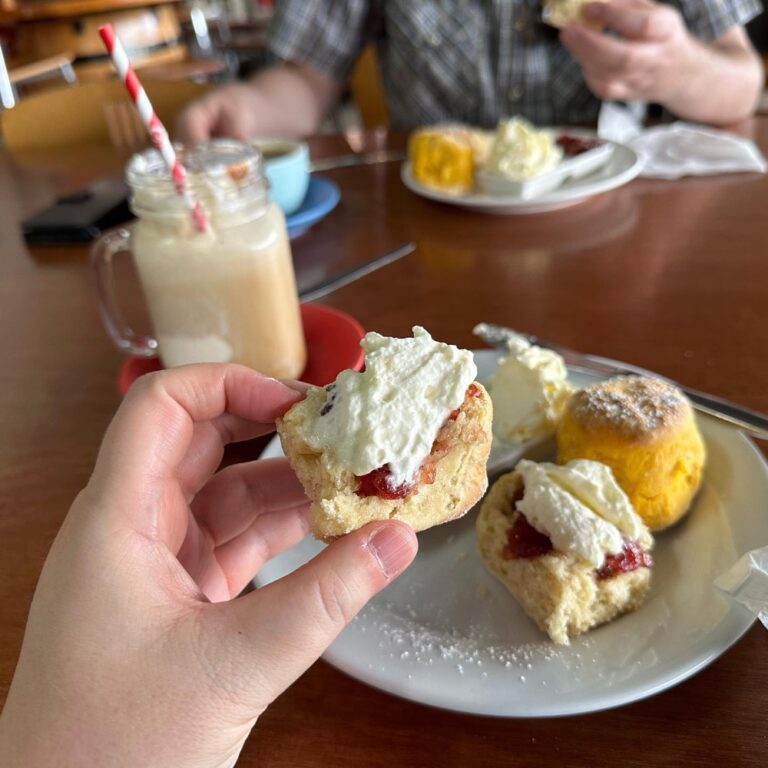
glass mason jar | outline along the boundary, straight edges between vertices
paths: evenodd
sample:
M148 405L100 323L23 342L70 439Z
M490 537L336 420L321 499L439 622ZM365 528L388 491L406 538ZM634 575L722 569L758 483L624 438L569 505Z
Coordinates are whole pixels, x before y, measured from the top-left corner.
M93 258L103 322L119 349L148 358L157 354L166 368L197 362L239 362L272 377L299 378L306 364L306 352L289 242L282 213L269 199L260 155L251 147L231 140L215 140L178 153L188 173L187 184L204 209L209 228L199 233L157 150L148 150L133 157L127 167L127 180L131 189L131 208L138 219L129 230L120 230L101 239L94 248ZM138 337L126 324L115 301L112 259L120 251L132 251L153 327L154 337Z

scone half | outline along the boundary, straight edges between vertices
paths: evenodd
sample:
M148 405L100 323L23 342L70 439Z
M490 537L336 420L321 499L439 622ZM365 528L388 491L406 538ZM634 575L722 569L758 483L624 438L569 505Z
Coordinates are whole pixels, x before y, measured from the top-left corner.
M320 388L311 389L306 398L292 407L277 423L277 430L285 453L312 503L312 532L317 538L327 541L356 529L372 521L390 519L402 520L418 531L462 516L482 497L487 487L486 464L491 445L492 406L488 392L475 381L468 389L463 402L457 411L448 415L433 444L431 453L423 462L417 481L403 498L384 498L379 495L364 495L372 490L369 476L363 481L345 467L331 461L326 454L312 449L302 437L304 421L320 412L327 402L327 390Z
M582 17L582 10L585 5L594 0L544 0L542 15L542 20L547 24L553 27L560 29L564 28L571 24L579 22L596 29L602 29L602 25L595 22L585 21Z
M522 494L522 481L517 473L513 472L499 478L492 487L482 505L476 524L478 553L488 568L512 594L531 618L555 643L568 645L571 639L590 629L635 609L641 605L649 588L651 572L650 567L640 567L628 572L619 572L607 578L598 578L596 570L590 563L573 555L551 549L529 557L511 557L509 549L509 532L522 515L515 507ZM531 551L535 551L537 541L534 535Z

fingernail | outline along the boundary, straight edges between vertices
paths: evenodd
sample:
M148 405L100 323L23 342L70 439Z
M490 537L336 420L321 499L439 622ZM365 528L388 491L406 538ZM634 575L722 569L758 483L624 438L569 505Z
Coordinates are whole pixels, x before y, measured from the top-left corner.
M397 524L389 524L377 528L368 540L365 545L373 556L383 574L389 579L393 578L403 571L414 559L417 548L415 533L408 526Z
M305 395L312 386L304 382L299 381L291 379L275 379L285 386L292 389L300 394Z

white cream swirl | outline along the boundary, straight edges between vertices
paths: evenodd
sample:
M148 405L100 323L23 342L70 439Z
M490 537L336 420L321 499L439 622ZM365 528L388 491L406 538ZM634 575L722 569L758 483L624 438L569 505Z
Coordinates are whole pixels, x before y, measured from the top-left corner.
M596 461L576 459L565 465L520 460L515 469L524 480L524 497L516 506L535 529L549 537L555 550L579 556L597 568L602 567L607 554L618 554L623 548L625 539L638 541L644 549L649 549L653 543L650 534L634 510L627 496L617 483L609 467Z
M563 153L550 132L537 130L528 122L520 118L513 118L499 123L489 156L483 168L487 171L498 174L516 182L533 178L554 169L561 161Z
M494 410L493 429L498 438L512 442L520 442L549 435L553 433L574 388L567 382L567 369L561 356L554 352L531 344L521 337L516 337L508 342L509 354L499 360L497 368L489 383L489 388Z
M332 460L349 468L355 475L360 476L388 464L393 486L411 482L422 463L429 454L436 436L449 414L463 402L467 388L476 377L477 371L471 352L433 340L426 330L418 326L413 328L413 338L392 338L369 332L361 343L365 353L365 372L343 371L329 393L328 407L304 425L304 438L311 448L325 452Z

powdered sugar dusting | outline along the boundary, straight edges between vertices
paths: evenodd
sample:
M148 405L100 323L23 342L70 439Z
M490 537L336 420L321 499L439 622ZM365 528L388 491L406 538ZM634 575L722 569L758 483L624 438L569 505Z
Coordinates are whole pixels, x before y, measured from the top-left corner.
M661 379L637 376L621 376L585 387L574 395L568 405L568 410L575 420L584 427L598 429L607 427L616 430L630 438L646 437L670 426L679 420L691 406L678 388Z
M558 653L558 649L548 641L506 645L499 642L480 627L473 627L460 629L428 626L416 620L416 611L412 608L403 615L400 608L386 602L373 609L369 606L357 617L362 632L365 624L375 623L379 649L383 658L407 660L419 665L431 666L441 662L455 669L460 676L473 669L483 677L488 673L482 668L495 665L518 671L521 682L525 682L525 671L530 670L540 663L551 661Z

